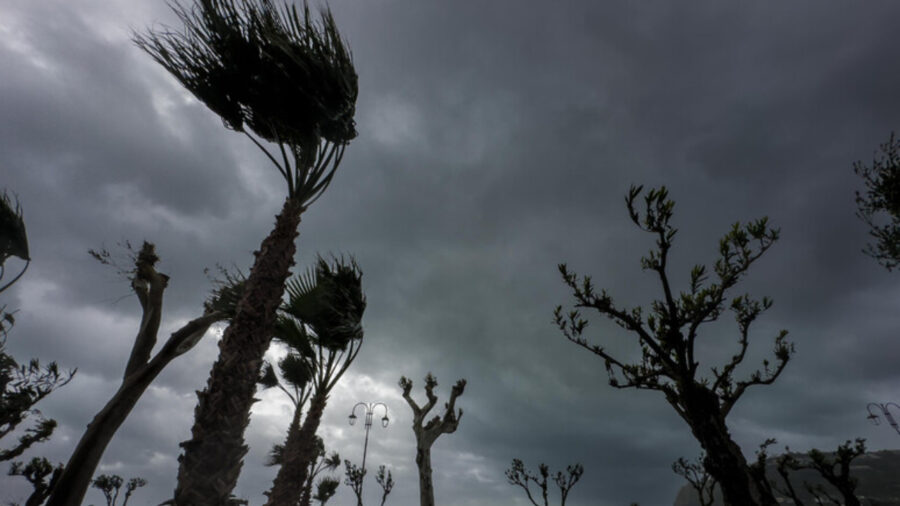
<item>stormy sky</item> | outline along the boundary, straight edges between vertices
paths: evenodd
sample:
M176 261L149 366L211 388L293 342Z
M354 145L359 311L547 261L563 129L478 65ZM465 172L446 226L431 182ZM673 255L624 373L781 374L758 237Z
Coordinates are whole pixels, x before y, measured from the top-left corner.
M732 223L767 216L783 235L735 292L771 296L776 304L752 327L747 375L771 352L772 338L786 328L798 352L776 385L748 390L729 417L732 433L748 455L769 436L794 450L834 447L848 438L865 437L871 449L897 448L900 435L865 420L867 402L900 401L899 280L860 252L868 239L865 225L855 217L853 161L867 161L900 123L900 67L896 63L898 4L891 0L859 2L477 1L332 0L331 5L359 72L358 131L328 192L303 216L295 272L307 268L319 253L356 257L368 299L363 350L330 399L321 433L328 447L359 463L365 431L346 422L357 400L387 403L392 424L370 432L367 466L387 465L397 482L388 504L409 505L419 500L410 412L396 383L402 374L415 380L414 395L423 399L422 379L430 370L438 377L441 403L458 377L468 379L459 431L439 438L433 449L437 501L445 506L526 504L524 494L507 483L503 473L513 458L558 469L580 461L586 473L568 500L571 505L670 504L682 482L669 468L673 460L700 454L690 432L658 392L612 389L599 358L565 340L551 320L554 306L572 301L556 270L558 262L589 275L625 306L645 305L660 294L658 281L639 267L654 240L631 225L622 199L631 184L669 187L675 206L676 243L670 259L672 281L684 289L691 265L715 261L718 239ZM161 337L198 315L211 285L203 270L218 264L246 269L282 204L286 189L277 172L247 139L231 131L129 41L133 30L179 24L162 0L5 0L0 3L0 185L15 193L23 205L33 260L25 276L1 301L18 310L7 348L20 360L36 357L78 370L74 380L38 406L61 424L52 439L26 453L65 462L88 422L118 387L141 316L125 277L91 259L87 249L106 247L128 264L121 242L154 241L169 280ZM173 362L147 391L104 455L99 471L149 480L129 504L152 505L172 497L180 441L188 440L196 397L217 354L218 327L191 352ZM260 505L276 471L262 465L271 444L282 441L290 416L289 401L277 392L262 392L246 436L251 447L235 495ZM716 365L736 349L737 328L729 315L705 330L698 344L705 365ZM632 335L595 317L587 334L619 356L632 359L638 351ZM1 477L2 500L23 502L30 489L23 479ZM365 499L375 505L379 487L369 479ZM100 492L90 490L85 504L102 504ZM344 486L334 504L352 504Z

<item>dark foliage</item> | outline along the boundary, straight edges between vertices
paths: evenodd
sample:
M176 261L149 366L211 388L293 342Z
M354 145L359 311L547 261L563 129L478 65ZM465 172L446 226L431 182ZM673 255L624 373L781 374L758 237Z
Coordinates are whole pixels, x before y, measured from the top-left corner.
M662 297L651 302L647 313L642 307L626 308L618 306L605 290L596 291L590 276L578 277L564 264L559 265L560 273L574 295L575 308L565 313L561 305L555 309L555 321L567 339L597 355L603 360L611 386L618 388L635 388L661 391L669 403L688 425L706 452L704 468L717 479L726 497L737 504L751 504L753 500L771 503L774 499L766 496L765 491L752 488L746 460L728 432L725 418L749 386L772 384L782 372L793 352L793 345L786 340L787 331L782 330L774 339L775 364L765 359L762 367L743 379L734 378L735 370L744 360L749 344L749 327L772 303L769 298L755 299L745 294L728 298L728 292L737 285L749 269L778 239L778 230L770 228L765 218L743 225L736 223L719 242L719 257L712 269L716 281L710 281L706 265L696 265L691 271L688 289L677 293L671 286L667 269L668 255L677 231L670 223L674 207L665 188L651 190L644 195L644 212L640 212L635 205L644 188L631 187L626 199L629 216L638 227L655 238L655 247L641 261L642 270L653 272L661 283ZM737 351L725 364L710 368L707 376L699 372L700 365L695 356L695 346L702 324L717 320L727 308L732 311L738 326ZM635 337L642 357L635 364L620 360L602 346L590 343L583 334L589 323L580 314L581 308L589 308L610 319Z
M42 458L35 457L26 464L18 462L12 464L8 474L12 476L23 476L32 486L33 492L26 501L25 506L38 506L42 504L49 495L59 477L62 472L63 468L62 464L58 464L55 468L46 458Z
M523 462L518 459L513 459L511 466L505 473L509 483L520 487L524 490L529 501L535 506L540 506L533 495L529 484L534 483L540 494L543 506L549 506L548 491L549 467L545 464L541 463L537 474L525 469ZM560 492L560 506L564 506L571 490L580 479L583 474L584 470L581 464L568 465L565 474L559 470L552 478Z
M173 9L185 27L181 32L166 30L135 35L134 41L222 119L228 128L247 134L279 168L289 187L289 195L299 197L301 201L314 200L329 183L346 144L356 136L354 117L359 84L351 55L340 35L330 11L325 10L318 22L313 21L306 5L300 10L286 3L279 7L270 0L198 0L192 9L174 3ZM281 154L280 162L249 134L248 129L264 140L278 144ZM294 159L294 169L290 168L289 155Z
M892 132L888 141L880 146L881 153L874 157L871 166L867 166L858 160L853 166L854 172L862 178L866 187L864 192L856 192L857 215L869 226L869 233L875 241L867 245L863 251L874 258L889 271L895 268L900 262L900 142Z

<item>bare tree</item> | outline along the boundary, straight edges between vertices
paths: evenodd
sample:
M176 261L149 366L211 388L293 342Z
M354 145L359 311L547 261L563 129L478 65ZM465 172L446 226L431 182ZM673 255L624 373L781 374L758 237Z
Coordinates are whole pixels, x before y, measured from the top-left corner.
M182 506L219 506L228 500L239 476L247 446L243 441L255 390L255 382L263 362L296 249L295 241L302 213L324 192L331 182L348 143L356 136L354 117L358 86L352 59L329 11L325 10L317 23L305 5L302 11L285 3L279 8L270 0L197 0L192 9L172 4L184 27L182 31L167 29L136 36L134 41L222 119L227 127L247 136L277 168L287 184L288 195L271 232L261 244L246 283L245 296L240 299L237 315L222 337L219 357L213 367L206 388L199 396L191 439L183 443L174 502Z
M702 454L698 461L689 462L685 458L681 457L672 464L673 471L684 478L696 492L701 506L712 506L715 498L715 488L716 484L715 480L706 470L703 465L704 457Z
M549 506L548 491L549 468L546 464L540 463L538 475L526 469L520 459L513 459L511 466L505 473L509 483L520 487L524 490L529 501L535 506L540 506L532 494L529 483L533 482L540 491L543 506ZM569 492L580 479L584 471L582 464L567 465L566 474L559 470L552 478L559 489L560 493L560 506L565 506Z
M567 339L602 358L612 387L656 390L662 392L666 400L687 424L705 452L704 468L719 484L726 502L735 506L770 505L776 500L754 483L745 457L729 433L726 418L735 404L750 386L772 384L782 372L794 349L786 339L787 331L782 330L774 339L775 365L765 360L761 369L740 380L734 378L735 369L743 362L749 343L749 326L772 304L769 298L758 300L742 294L727 301L727 294L778 238L778 230L770 228L765 218L743 225L736 223L719 242L719 258L712 269L718 280L709 284L706 266L698 265L691 270L689 289L678 293L673 290L668 275L668 256L677 230L670 225L674 204L665 188L650 191L644 196L645 210L642 215L636 208L636 200L644 188L639 186L630 188L626 201L630 218L637 226L656 237L656 248L640 260L642 268L657 275L662 286L662 298L653 300L646 315L641 307L627 308L617 306L605 290L595 291L590 275L579 278L563 264L558 267L564 281L572 290L575 300L574 309L565 313L560 305L555 309L555 321ZM708 377L698 373L700 365L695 356L695 346L702 324L717 320L728 307L733 312L738 325L737 352L723 365L711 368ZM588 324L581 316L581 308L591 308L633 334L641 349L640 362L628 363L613 355L602 346L590 343L583 334Z
M428 373L425 378L425 388L427 403L420 407L412 398L410 394L414 383L405 377L401 377L399 381L403 396L413 411L413 429L416 439L416 460L419 476L420 500L421 506L434 506L434 496L431 461L431 447L440 435L454 433L464 412L461 408L456 412L455 404L457 397L463 394L466 384L466 379L459 379L452 388L449 402L445 403L445 410L443 416L436 416L426 422L426 417L437 402L437 397L433 392L438 383L432 374Z
M157 271L155 266L159 260L153 244L144 242L134 258L134 268L129 273L132 289L142 309L142 319L125 370L120 387L89 424L68 461L46 506L80 506L107 446L150 384L171 361L193 348L213 324L232 318L243 284L241 279L228 279L216 288L206 302L202 315L190 321L172 334L157 353L151 357L152 351L156 344L162 319L164 293L170 277ZM109 251L91 252L101 262L112 264Z

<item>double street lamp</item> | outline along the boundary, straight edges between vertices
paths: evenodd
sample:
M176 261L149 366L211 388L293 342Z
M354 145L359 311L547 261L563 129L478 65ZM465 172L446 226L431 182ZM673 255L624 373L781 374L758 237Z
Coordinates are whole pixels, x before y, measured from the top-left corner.
M900 411L900 405L890 402L885 404L877 403L869 403L867 407L869 414L867 417L874 425L880 425L880 420L878 415L872 412L872 408L875 407L881 410L882 414L891 426L900 434L900 426L889 410L891 406Z
M374 403L370 403L358 402L353 408L349 417L349 423L351 426L355 424L357 417L355 413L356 409L361 406L365 409L365 419L364 423L365 429L365 438L362 462L362 471L365 472L365 466L369 431L371 427L374 413L377 407L383 407L384 415L381 419L381 426L385 428L389 425L388 410L386 405L380 402Z

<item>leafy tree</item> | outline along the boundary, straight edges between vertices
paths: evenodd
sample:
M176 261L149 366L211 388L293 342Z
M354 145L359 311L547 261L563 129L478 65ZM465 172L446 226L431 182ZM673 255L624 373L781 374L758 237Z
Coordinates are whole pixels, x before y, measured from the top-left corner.
M777 441L769 438L758 448L756 461L749 465L754 480L782 503L788 500L796 506L805 506L806 503L795 486L795 479L790 475L801 470L814 470L830 485L835 489L841 500L832 495L835 491L831 491L822 484L813 484L803 481L803 488L812 498L813 504L823 504L827 501L848 506L861 506L861 499L856 494L857 480L849 474L852 461L865 453L864 439L856 439L855 443L848 441L838 447L834 453L827 454L817 449L812 449L804 455L792 454L789 448L785 447L785 453L773 459L769 458L767 449ZM673 466L674 471L685 478L698 494L701 506L712 506L714 502L714 490L717 482L702 465L703 457L697 462L689 462L680 457ZM780 480L775 480L769 471L773 467Z
M429 372L425 378L425 388L427 403L420 407L410 395L414 383L405 377L401 377L399 381L403 396L413 411L413 429L416 439L416 462L419 476L420 502L421 506L435 506L431 462L431 447L440 435L455 432L463 414L463 410L459 409L457 414L455 407L456 398L463 394L466 384L466 379L459 379L452 388L449 402L445 404L444 416L436 416L426 422L426 417L437 401L437 397L432 390L438 385L434 376Z
M357 506L363 506L362 494L364 479L367 472L366 470L352 463L348 460L345 460L345 485L349 486L357 499ZM387 498L393 489L394 483L391 472L383 465L380 465L375 477L376 481L382 490L382 495L380 505L384 506Z
M855 162L853 166L854 172L862 178L866 188L864 193L856 192L857 215L869 226L869 233L875 242L867 245L863 252L874 258L889 271L896 267L900 261L900 142L892 132L888 141L880 146L881 153L873 158L871 166L866 166L860 161Z
M539 466L539 473L537 474L525 469L523 462L518 459L513 459L511 466L505 473L509 483L521 487L525 492L530 502L535 506L540 506L532 494L529 483L533 482L540 491L543 506L549 506L548 495L548 486L549 470L548 466L542 463ZM565 506L569 492L580 479L584 472L582 464L568 465L565 475L561 470L554 475L553 479L560 491L560 506Z
M53 391L69 382L75 374L75 370L66 372L60 370L55 362L42 367L37 359L30 360L28 364L20 364L4 350L9 331L15 323L14 313L6 311L6 305L0 305L0 439L10 434L31 416L36 416L36 423L25 429L14 446L7 449L0 449L0 462L9 461L19 456L34 444L45 441L51 436L57 425L56 421L44 418L34 406ZM0 294L21 278L30 263L27 235L21 207L18 202L14 203L5 191L0 196ZM48 491L58 477L59 469L52 466L45 458L35 458L27 464L13 463L8 474L23 476L32 484L34 491L26 505L40 504L46 499ZM26 262L21 271L10 280L4 281L6 262L10 257L17 257Z
M273 332L276 315L296 250L295 242L301 215L330 184L348 143L356 136L354 117L358 86L353 62L329 10L323 12L319 21L313 20L307 7L276 6L272 0L196 0L194 7L172 6L185 27L180 31L168 29L135 36L135 42L223 120L226 127L246 135L277 168L287 184L287 197L269 236L261 244L246 283L246 296L240 299L237 315L225 332L206 388L199 396L191 440L184 443L175 495L176 504L196 506L223 504L235 486L247 448L243 440L259 372Z
M142 319L125 370L121 386L89 424L68 461L55 489L48 500L47 506L79 506L91 483L91 479L107 446L149 385L170 362L195 346L214 323L227 320L234 315L236 303L244 284L241 279L228 277L217 286L204 305L204 313L186 324L172 334L155 356L150 356L156 344L162 317L163 296L169 280L168 276L156 270L155 265L159 260L153 244L146 241L134 256L133 269L126 271L131 280L131 287L142 308ZM106 264L113 265L110 253L105 251L91 251L94 257Z
M305 419L300 425L300 403L295 403L295 414L282 449L281 466L268 493L268 506L301 504L307 506L310 500L311 478L310 471L315 469L315 462L323 450L316 435L330 392L355 359L361 347L363 336L361 321L366 305L361 283L361 273L355 262L345 263L338 261L331 265L320 257L314 269L289 281L287 287L288 299L276 324L275 339L288 345L291 352L282 364L285 377L295 388L304 385L299 391L298 401L308 392L309 404Z
M123 482L123 478L117 475L104 475L99 476L92 481L92 486L100 490L104 495L108 506L116 506L117 501ZM136 477L129 480L126 485L126 493L123 500L122 506L126 506L129 499L135 490L146 485L147 481L141 477Z
M63 468L62 463L54 467L46 458L40 457L35 457L26 464L21 462L16 462L12 464L8 474L12 476L22 476L26 478L32 486L33 492L26 501L25 506L38 506L43 504L58 480Z
M382 496L380 506L384 506L387 496L391 493L394 483L391 473L384 465L380 465L376 474L376 483L378 483L382 489Z
M636 209L636 200L643 190L640 186L631 188L625 199L630 218L637 226L656 237L656 248L640 260L642 268L656 274L662 286L662 298L652 301L648 315L641 307L627 308L617 306L605 290L595 291L590 275L579 278L562 263L559 268L564 281L573 292L576 308L564 313L561 305L555 309L555 321L567 339L597 355L604 361L611 387L659 390L676 412L687 424L705 452L704 467L718 482L727 503L736 506L774 504L774 498L754 483L745 457L729 433L725 418L749 386L772 384L782 372L793 351L793 346L786 339L787 331L782 330L775 338L775 365L765 360L761 369L740 380L734 379L734 371L744 359L749 343L749 326L772 304L769 298L758 300L742 294L727 301L727 294L743 277L751 265L763 255L778 238L778 230L770 228L765 218L743 225L736 223L719 242L719 258L712 268L717 280L709 284L706 266L698 265L691 270L689 288L679 293L673 291L667 271L668 254L677 231L670 224L674 206L665 188L650 191L644 196L645 208L643 215ZM738 326L737 351L725 365L710 368L711 375L698 374L700 365L695 356L695 345L702 324L717 320L728 307L733 312ZM582 308L594 309L634 335L641 349L641 360L633 364L619 359L602 346L590 343L583 334L588 324L579 313Z

